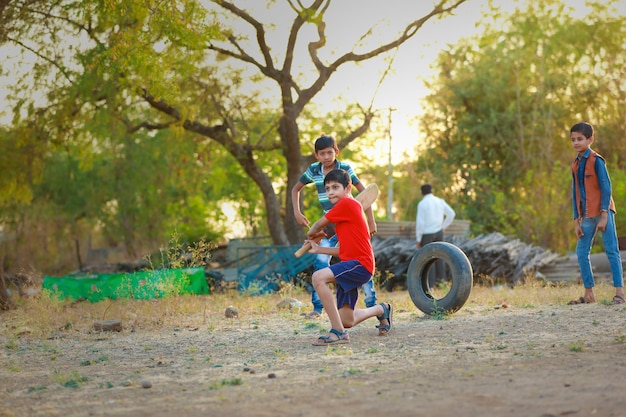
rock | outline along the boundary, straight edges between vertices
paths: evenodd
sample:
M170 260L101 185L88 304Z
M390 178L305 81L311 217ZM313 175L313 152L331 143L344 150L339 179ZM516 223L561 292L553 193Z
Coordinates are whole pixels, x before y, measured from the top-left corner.
M293 298L286 298L282 300L276 305L278 309L286 309L301 308L305 306L305 304L298 300Z
M99 331L114 331L118 332L122 331L122 324L121 320L102 320L104 321L99 321L95 322L93 326L94 330Z
M141 384L142 388L147 389L152 387L152 383L149 381L145 380L141 382Z
M225 313L224 313L226 318L234 318L238 317L239 313L237 308L233 306L229 306L225 309Z

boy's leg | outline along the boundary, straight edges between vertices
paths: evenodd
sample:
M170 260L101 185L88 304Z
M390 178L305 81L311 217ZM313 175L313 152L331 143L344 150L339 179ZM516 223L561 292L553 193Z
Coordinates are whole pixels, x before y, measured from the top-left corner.
M592 303L596 301L593 289L595 285L590 260L590 253L595 235L598 218L584 218L581 223L583 235L577 242L576 248L576 252L581 274L581 278L585 289L585 295L577 300L572 300L570 304Z
M373 278L372 279L362 286L365 297L364 300L366 307L372 307L376 305L377 299L376 290L375 290Z
M607 225L605 230L603 233L603 243L607 257L609 261L611 272L612 272L613 284L615 288L615 296L613 299L613 303L620 304L624 303L623 274L623 270L616 229L614 219L614 213L609 211L607 219Z
M313 307L313 311L306 315L307 318L315 318L320 316L323 310L323 305L315 289L313 289L311 295L311 300ZM314 271L317 271L327 267L330 264L331 256L323 254L317 254L314 262L313 267ZM323 238L319 243L319 246L324 247L331 247L332 243L327 238Z
M382 316L384 312L382 305L376 305L362 309L358 309L352 310L346 303L339 311L342 321L347 328L353 327L358 324L370 318Z
M313 287L311 294L311 301L313 306L313 310L307 314L306 314L305 318L317 318L321 316L323 310L323 306L318 294L317 293Z
M605 230L602 234L603 238L603 243L606 254L609 261L610 267L612 274L614 287L623 287L623 271L616 230L614 219L614 213L610 210L607 217L607 225Z
M336 282L334 274L330 268L324 268L313 273L312 279L313 285L325 309L331 323L332 328L340 332L344 332L345 330L337 308L334 295L329 286L330 283Z

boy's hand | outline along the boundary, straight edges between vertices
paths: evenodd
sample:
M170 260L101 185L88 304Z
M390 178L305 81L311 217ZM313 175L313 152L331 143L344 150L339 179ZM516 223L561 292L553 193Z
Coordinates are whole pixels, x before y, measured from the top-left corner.
M316 254L318 253L319 246L315 240L311 239L307 240L305 242L306 245L308 243L310 245L310 249L308 251L309 253Z
M575 223L575 234L578 240L584 236L581 226L580 222L577 218L574 223Z
M377 226L376 222L372 220L371 223L368 220L368 224L370 232L370 236L372 236L376 235L377 231Z
M323 231L322 231L315 233L311 234L307 234L307 241L312 241L319 242L322 238L327 237L326 233Z
M304 227L307 227L307 229L310 225L310 223L308 219L301 213L296 213L298 214L294 214L295 219L297 223L298 224Z
M608 218L606 212L603 212L597 225L597 230L603 232L607 229L606 228L608 222Z

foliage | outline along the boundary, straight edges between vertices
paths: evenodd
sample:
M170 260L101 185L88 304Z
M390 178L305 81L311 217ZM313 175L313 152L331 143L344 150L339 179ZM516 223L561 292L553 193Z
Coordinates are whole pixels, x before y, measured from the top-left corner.
M94 235L99 237L97 244L122 247L131 256L147 251L177 229L193 240L222 232L219 226L227 223L221 204L231 204L250 234L270 233L276 244L302 240L302 231L293 218L289 192L308 161L310 143L320 131L336 133L342 150L366 132L373 117L373 110L355 104L331 117L319 117L310 104L335 72L348 63L363 63L398 48L414 36L428 19L447 15L466 0L440 0L425 17L409 16L397 31L368 49L363 45L372 32L356 33L356 43L343 52L327 48L326 13L330 11L331 0L315 0L308 5L272 2L266 6L280 10L267 25L259 17L266 11L240 5L246 2L185 0L159 1L14 0L0 6L0 43L16 48L1 73L15 72L7 101L13 108L13 124L0 138L10 169L9 180L0 180L2 221L17 244L7 248L13 264L24 262L16 253L40 252L37 243L26 246L24 231L49 228L58 236L71 236L79 248ZM52 241L52 259L73 245L36 234L30 239ZM294 54L307 49L311 71L307 76L295 65ZM284 13L291 13L286 32L276 37L275 27L285 23ZM314 36L306 49L300 47L306 33ZM11 67L33 62L28 71Z
M623 108L624 86L617 81L624 78L624 61L623 46L626 41L626 17L614 17L609 5L593 4L591 13L582 19L573 17L571 11L559 0L547 1L529 1L526 10L518 9L506 16L494 8L490 16L492 23L484 22L484 32L476 38L465 39L440 55L436 64L440 75L428 84L433 92L427 99L428 110L419 120L426 132L416 170L433 179L434 188L458 209L459 216L471 220L474 233L499 232L518 235L521 239L564 251L571 241L571 211L570 163L574 155L569 144L569 127L580 120L590 121L601 132L609 132L616 137L624 137L625 115ZM626 165L625 142L615 140L608 149L617 156L616 170ZM604 141L600 136L596 148L603 154ZM620 206L626 206L626 201L615 202Z

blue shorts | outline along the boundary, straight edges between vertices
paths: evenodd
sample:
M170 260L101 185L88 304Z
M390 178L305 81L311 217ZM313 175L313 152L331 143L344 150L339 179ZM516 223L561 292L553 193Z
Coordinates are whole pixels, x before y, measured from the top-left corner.
M348 304L353 311L358 300L359 290L363 284L367 283L372 278L372 274L356 260L337 263L329 266L334 275L337 282L336 288L337 308L342 308L344 304Z

